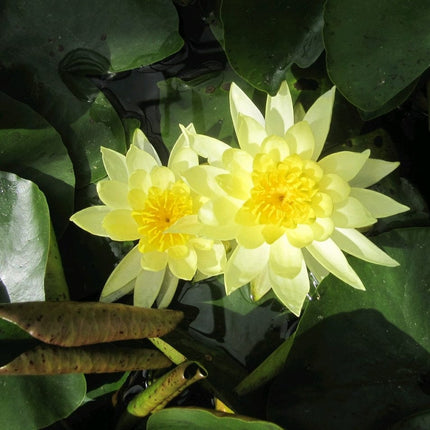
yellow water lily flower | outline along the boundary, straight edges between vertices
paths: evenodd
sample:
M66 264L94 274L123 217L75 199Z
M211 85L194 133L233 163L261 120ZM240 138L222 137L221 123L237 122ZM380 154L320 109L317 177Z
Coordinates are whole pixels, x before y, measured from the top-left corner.
M179 279L190 280L198 273L199 278L213 276L222 272L225 261L225 249L222 243L193 234L169 233L168 229L185 216L188 224L196 228L198 224L196 214L203 202L202 198L189 187L182 179L182 173L189 168L198 165L198 156L189 146L185 137L182 133L172 150L167 167L162 166L154 149L140 129L135 131L133 142L125 156L108 148L101 148L103 161L108 177L97 184L97 190L100 200L105 204L86 208L74 214L70 220L85 230L95 235L108 237L118 241L133 241L138 240L138 244L128 253L115 269L107 281L101 294L101 301L113 301L134 290L134 305L149 307L156 301L159 307L165 307L170 303L177 286ZM189 125L186 132L194 132L193 126Z
M217 240L237 240L237 246L228 260L225 270L225 285L227 294L250 282L253 299L261 299L271 288L281 302L298 316L309 289L308 268L319 281L330 272L348 284L359 289L364 289L363 283L348 263L342 251L367 261L388 266L397 266L396 262L356 229L374 224L378 218L390 216L408 210L405 206L382 194L367 188L377 182L397 167L398 163L369 158L370 150L359 153L343 151L319 159L330 127L335 88L322 95L304 115L303 119L295 123L293 105L288 85L285 81L275 97L268 96L264 116L243 91L233 83L230 90L230 110L240 149L231 147L216 139L184 130L190 145L200 156L207 158L208 165L194 166L183 173L192 190L209 198L199 210L199 220L206 225L205 232Z

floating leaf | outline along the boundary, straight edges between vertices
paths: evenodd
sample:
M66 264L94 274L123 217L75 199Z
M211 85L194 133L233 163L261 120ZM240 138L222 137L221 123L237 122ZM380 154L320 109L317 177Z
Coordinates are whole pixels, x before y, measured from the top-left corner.
M140 348L121 347L113 345L94 345L82 347L65 348L48 345L40 345L25 352L11 362L4 366L0 367L0 374L11 375L47 375L71 373L96 373L119 372L146 369L158 369L168 367L173 363L158 350Z
M286 76L287 71L293 63L303 67L309 67L319 56L323 50L322 36L323 18L323 1L304 0L300 1L288 0L281 2L274 0L262 2L251 2L244 0L224 1L221 10L221 16L224 26L224 45L230 64L236 72L255 87L275 95Z
M268 417L282 426L301 429L330 428L336 429L359 428L364 430L378 428L390 428L396 422L418 410L428 407L429 398L428 377L430 366L430 290L428 258L430 250L430 228L411 228L390 231L373 238L376 243L400 263L400 267L392 268L373 265L351 257L350 262L366 286L366 292L347 288L344 283L329 275L319 286L320 299L310 302L300 321L290 353L285 364L285 370L274 382L268 400Z
M36 430L47 426L70 415L75 409L79 407L85 398L86 382L83 375L58 375L54 376L0 376L0 384L2 392L2 400L0 404L0 427L4 430Z
M44 282L49 243L50 227L49 211L44 195L35 184L30 181L23 179L12 173L0 172L0 277L7 290L10 301L15 302L23 302L33 300L45 300Z
M16 324L35 338L49 344L68 347L85 345L122 340L161 336L173 330L183 317L183 312L165 309L153 309L141 308L118 303L108 304L97 302L28 302L22 303L0 304L0 317Z
M163 430L167 429L184 430L188 430L191 428L194 430L216 430L220 429L239 430L282 430L282 428L275 424L267 421L259 420L253 418L240 415L218 412L210 410L191 408L178 408L167 408L153 414L149 419L147 425L147 430Z
M430 3L426 0L417 0L412 3L399 0L382 0L378 1L366 0L358 2L354 0L328 0L325 7L324 39L327 55L327 68L331 78L339 90L350 102L364 111L377 111L407 87L427 69L430 59L428 29L430 25Z

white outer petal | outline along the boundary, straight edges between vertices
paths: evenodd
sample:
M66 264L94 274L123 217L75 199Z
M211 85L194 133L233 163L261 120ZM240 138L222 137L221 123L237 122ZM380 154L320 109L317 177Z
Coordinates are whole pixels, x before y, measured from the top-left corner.
M135 306L149 308L153 305L159 293L164 277L166 269L165 268L158 272L142 270L137 277L134 289L134 293L133 304Z
M284 136L286 132L294 123L294 113L292 100L287 81L283 81L277 94L272 98L269 94L267 97L265 116L265 123L267 134L272 135Z
M133 134L132 140L132 144L139 148L139 149L143 150L149 154L157 161L158 165L162 164L160 159L154 147L150 142L142 130L138 129L136 129Z
M173 298L178 284L179 279L169 271L167 267L165 274L160 290L159 294L156 301L158 308L164 308L168 306Z
M361 290L365 290L364 285L356 273L349 264L343 253L333 240L330 238L322 242L315 241L306 248L313 257L324 267L330 272L343 281L353 287Z
M383 178L389 174L399 166L400 162L389 162L384 160L376 159L369 158L364 165L358 174L350 181L350 186L355 187L366 188L378 182Z
M125 156L109 148L101 147L102 158L105 169L108 175L111 180L115 180L126 183L128 182L128 173Z

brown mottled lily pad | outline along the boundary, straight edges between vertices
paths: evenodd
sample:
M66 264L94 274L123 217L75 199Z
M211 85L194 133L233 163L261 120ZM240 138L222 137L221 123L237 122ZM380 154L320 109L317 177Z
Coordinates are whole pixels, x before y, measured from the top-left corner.
M165 309L146 309L118 303L110 304L95 302L26 302L21 303L0 304L0 317L17 325L35 338L45 343L66 347L71 347L124 340L162 336L174 329L183 317L183 312Z

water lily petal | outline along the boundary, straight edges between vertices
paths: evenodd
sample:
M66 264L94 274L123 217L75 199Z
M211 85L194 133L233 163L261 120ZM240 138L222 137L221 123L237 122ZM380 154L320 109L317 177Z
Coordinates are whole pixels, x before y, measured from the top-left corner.
M253 158L250 154L243 150L235 148L230 148L223 153L222 157L223 167L229 171L234 172L239 169L239 170L248 172L252 172L253 164Z
M299 316L304 302L309 291L309 278L306 266L304 260L302 259L300 270L296 276L291 278L278 275L274 272L269 270L269 276L273 290L279 300L293 313L297 316Z
M187 247L187 254L185 255L176 252L179 247L177 246L168 249L168 264L169 268L173 275L180 279L191 280L195 274L197 269L197 255L194 249Z
M285 227L281 227L276 225L271 225L269 224L264 226L262 230L262 234L265 240L268 244L272 244L280 238L285 232Z
M134 283L137 277L142 270L140 262L141 255L136 245L132 250L128 252L124 258L118 264L110 275L105 284L101 293L100 301L105 302L112 302L132 291L134 287Z
M237 199L243 200L247 200L250 196L250 191L253 185L251 175L247 172L242 171L238 169L233 173L217 175L216 180L217 184L229 195Z
M112 208L119 209L129 209L130 207L128 200L128 184L114 180L102 180L97 183L97 191L100 198L103 203L108 206Z
M196 153L202 157L207 159L209 163L214 164L214 165L221 160L223 152L232 147L219 140L202 134L191 133L190 131L184 129L184 133L186 133L189 141L190 146Z
M198 194L206 196L210 198L220 195L225 195L225 193L222 189L217 182L216 177L221 174L225 174L228 172L226 170L211 166L207 165L199 166L193 167L183 173L184 178L192 189Z
M300 224L295 227L297 228L286 229L285 233L291 245L301 249L311 243L314 239L314 234L313 230L311 226L306 224Z
M349 181L357 175L364 165L370 154L370 150L366 150L361 153L357 153L349 151L342 151L331 154L318 161L319 166L323 169L325 173L334 173L338 175L346 181Z
M287 139L290 135L292 138L290 141L290 147L291 153L298 154L301 158L306 159L310 159L314 153L315 143L315 139L311 128L307 122L302 121L295 124L287 131L286 135Z
M178 233L196 235L200 234L204 226L198 221L198 215L189 215L183 217L179 219L172 225L167 229L166 228L165 233Z
M174 173L168 167L162 166L158 166L153 168L150 174L152 185L161 189L162 190L169 188L169 186L174 184L176 180Z
M323 218L316 218L315 222L311 224L311 227L313 231L314 235L314 240L323 241L330 237L334 229L334 225L333 221L330 217L327 217Z
M223 226L228 225L232 223L238 210L238 204L231 199L224 197L216 197L204 203L199 212L199 217L200 221L207 225L214 226Z
M253 280L250 283L250 292L251 298L255 301L259 300L266 294L271 290L272 286L269 277L269 268L266 266L264 270Z
M159 165L155 159L148 153L134 145L131 145L126 155L126 163L129 174L130 175L137 170L143 170L149 172L155 167Z
M107 214L104 219L102 225L108 234L111 239L121 241L131 241L135 240L139 238L138 227L132 216L132 211L124 209L116 209Z
M158 165L162 164L158 155L154 147L150 142L142 130L138 129L135 129L132 139L132 145L133 145L142 150L146 152L153 157L156 161Z
M284 137L272 135L267 137L263 142L261 146L261 151L266 154L271 158L277 163L284 160L285 158L289 156L291 152L290 147L291 147L290 143L294 144L294 136L286 134L288 135L284 138Z
M180 176L185 171L190 168L199 164L198 156L196 152L190 148L184 147L183 148L176 150L174 155L171 154L170 156L168 165L170 169L174 171L176 175Z
M232 83L230 89L229 97L230 105L230 110L233 123L237 136L239 131L238 122L239 113L240 114L253 118L255 120L263 126L265 125L265 121L263 116L259 109L255 105L251 100L235 83Z
M264 269L269 259L270 247L266 243L257 248L251 249L244 248L240 244L235 249L227 262L224 275L226 292L228 294L251 281L259 275Z
M146 251L142 250L141 244L139 244L139 248L141 253L141 266L144 270L157 272L163 270L166 266L168 258L167 253L158 251Z
M146 193L140 189L131 189L128 194L128 201L129 207L130 207L135 211L140 211L144 209L147 197Z
M102 158L105 169L110 179L126 183L128 182L128 173L125 156L109 148L101 147Z
M283 136L286 132L294 123L294 113L292 100L287 81L283 81L277 93L273 98L269 94L267 97L265 113L265 125L268 134Z
M161 271L153 271L141 270L136 279L134 290L133 305L141 307L150 308L155 301L160 291L161 286L164 278L165 272L165 267Z
M197 269L202 273L207 276L214 276L220 274L224 269L226 262L225 247L220 243L214 243L211 249L199 249L196 247L194 248L197 255Z
M343 201L349 196L350 192L350 187L347 181L346 181L336 174L328 173L323 176L318 185L320 190L321 191L329 195L334 203L338 203Z
M270 270L280 276L291 278L294 278L301 270L303 263L303 257L301 249L298 248L291 245L285 235L284 235L271 245L269 263Z
M130 175L128 183L129 189L138 189L143 191L146 193L151 186L152 186L151 177L149 173L144 170L137 170Z
M330 272L324 267L308 252L306 248L303 248L302 251L305 262L311 274L316 280L317 282L321 282Z
M366 188L378 182L383 178L389 174L399 166L400 162L390 162L383 160L368 158L364 165L357 175L350 181L350 186L357 187Z
M156 302L158 308L164 308L168 307L176 291L179 279L174 275L171 272L167 267L165 274Z
M332 238L334 241L341 249L349 254L368 262L393 267L400 265L396 261L389 256L361 233L354 229L346 229L336 228L332 234Z
M261 149L261 144L267 136L266 130L262 124L253 118L240 114L239 115L237 121L237 126L236 133L238 141L240 148L248 153L253 156L258 153Z
M84 230L94 235L99 236L107 237L108 235L107 231L103 227L103 220L111 211L110 207L100 205L98 206L92 206L79 211L71 216L70 220Z
M319 242L320 241L315 241L306 248L313 257L324 267L330 272L341 280L355 288L362 290L365 290L364 285L356 273L349 264L346 258L342 252L332 239L329 238L325 241Z
M335 205L334 210L332 217L334 223L336 227L347 228L358 228L365 227L369 226L373 224L377 221L363 205L357 199L352 197L348 197L345 201Z
M241 226L238 230L236 239L239 244L246 248L256 248L262 245L266 241L262 233L262 226L258 225L256 226Z
M390 216L407 211L410 209L410 208L381 193L371 190L359 188L351 188L351 196L357 198L371 214L374 218L382 218Z
M303 120L308 122L314 135L315 141L315 146L312 158L315 162L317 160L323 148L329 131L335 94L335 87L331 87L333 88L318 98L306 113Z

